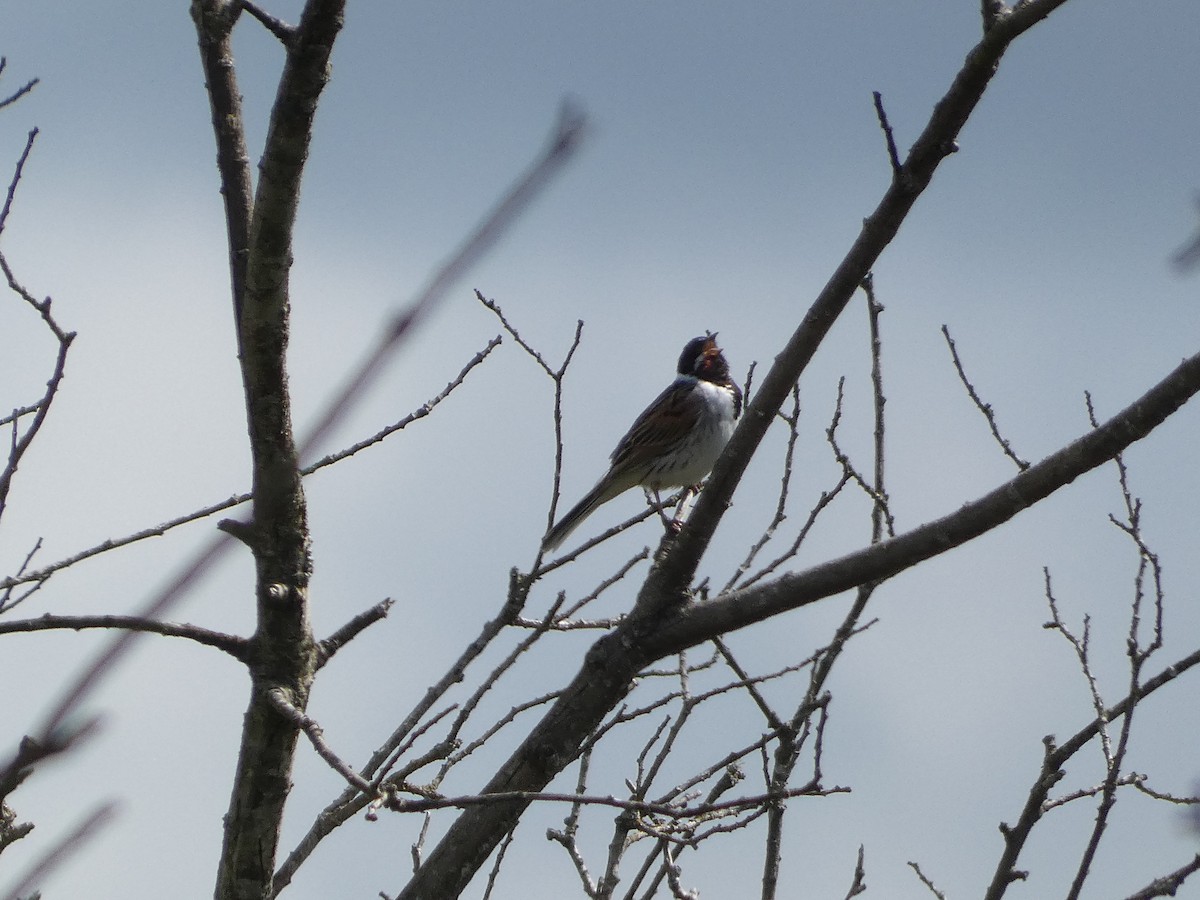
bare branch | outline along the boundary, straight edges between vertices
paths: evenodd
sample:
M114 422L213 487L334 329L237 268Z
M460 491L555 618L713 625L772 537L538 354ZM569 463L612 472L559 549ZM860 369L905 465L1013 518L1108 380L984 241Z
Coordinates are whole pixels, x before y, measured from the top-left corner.
M428 688L425 694L382 745L372 754L361 772L376 784L381 784L393 764L411 745L410 740L450 711L446 709L432 721L419 728L419 723L451 688L463 680L466 670L491 644L504 628L514 622L525 602L531 583L514 570L511 574L509 596L497 616L485 623L480 632L439 680ZM324 837L342 824L368 803L370 798L350 787L324 808L278 870L273 881L275 893L282 890ZM450 751L451 743L432 750L428 760L444 758ZM406 769L397 774L406 777Z
M947 326L943 324L942 331L951 353L955 369L971 400L985 417L988 423L992 434L1006 456L1013 461L1017 468L1023 471L1029 468L1030 464L1014 452L1009 441L1001 435L992 406L981 399L972 383L966 374L955 343L951 336Z
M766 773L770 790L777 792L789 784L810 737L812 741L812 784L820 784L824 729L828 721L829 695L825 688L834 666L848 641L870 625L859 625L877 583L859 585L856 598L829 646L815 655L809 685L790 720L778 728L779 742ZM878 544L886 536L894 536L894 520L890 511L885 482L885 399L882 370L882 346L880 322L883 307L876 297L873 278L869 273L862 285L867 304L874 419L873 468L870 483L854 467L837 443L836 430L841 417L844 379L839 381L837 403L827 438L843 471L843 485L853 479L872 500L871 517L871 544ZM765 810L767 828L762 897L767 900L775 897L778 889L782 856L785 809L782 804L773 804ZM814 732L812 721L814 712L818 716Z
M514 832L509 832L502 841L498 849L495 861L491 870L483 897L483 900L490 900L506 855L507 849L511 844L514 836Z
M889 122L883 105L882 96L878 90L872 92L876 112L879 124L885 136L887 151L894 179L900 178L903 173L903 166L900 159L895 142L892 128Z
M876 210L864 220L862 231L773 364L714 469L687 525L661 564L650 576L638 600L639 615L653 616L677 602L686 585L693 579L697 566L741 478L775 414L840 315L931 180L942 160L956 149L955 139L984 93L1010 43L1062 5L1067 0L1030 0L990 29L968 55L948 92L935 106L931 117L903 163L903 177L893 180Z
M323 730L315 721L295 706L282 688L272 688L267 695L269 702L275 709L298 729L303 731L320 757L355 789L369 796L375 793L375 789L358 773L335 753L324 738Z
M1089 651L1090 633L1090 617L1084 616L1082 638L1077 637L1065 624L1061 618L1057 600L1053 593L1050 573L1048 568L1044 568L1044 592L1053 618L1042 627L1057 631L1068 641L1074 651L1081 670L1087 683L1091 696L1093 711L1101 725L1099 734L1106 765L1111 767L1113 760L1110 737L1104 720L1105 708L1091 664Z
M1043 812L1047 812L1075 801L1098 796L1104 793L1108 786L1108 781L1100 784L1075 790L1055 799L1048 799L1043 804ZM1137 773L1130 773L1117 778L1114 785L1118 787L1136 786L1141 778Z
M286 47L290 49L294 45L297 33L297 28L266 12L250 0L237 0L240 6L253 17L257 20Z
M33 128L28 133L25 146L14 169L14 173L7 190L4 204L0 211L0 233L2 233L7 222L14 200L16 190L22 176L25 165L32 150L33 145L39 133L38 128Z
M371 625L386 617L394 601L387 598L364 612L360 613L328 637L320 642L318 652L319 656L318 668L324 666L339 649Z
M794 574L786 574L767 585L733 591L703 605L688 608L685 614L675 613L657 625L647 639L646 650L658 659L679 649L855 587L866 582L881 581L989 531L1113 457L1154 430L1200 390L1200 353L1183 361L1171 374L1103 425L1091 431L975 501L967 503L953 513L878 544Z
M1175 680L1200 663L1200 649L1164 669L1141 684L1137 691L1110 707L1061 745L1057 745L1052 735L1044 739L1045 751L1041 768L1016 824L1001 823L1000 829L1004 839L1004 848L988 890L984 896L986 900L1000 900L1013 880L1026 878L1026 873L1016 869L1016 863L1032 829L1044 812L1048 793L1064 776L1063 767L1075 754L1100 733L1107 724L1128 713L1138 703L1156 691Z
M307 456L341 418L351 401L372 382L401 340L448 291L494 244L499 237L528 206L571 157L581 141L585 128L585 120L580 112L564 104L555 129L543 151L442 267L438 269L410 306L390 319L379 341L315 424L301 447L301 457Z
M1193 874L1200 870L1200 854L1197 854L1191 861L1173 872L1156 879L1144 888L1129 896L1126 900L1150 900L1157 897L1174 897L1187 879Z
M11 424L11 437L7 461L0 471L0 519L4 513L14 477L24 457L45 422L64 376L67 353L75 334L65 332L56 321L51 311L51 298L39 301L17 279L4 254L0 252L0 268L10 289L38 312L43 322L57 340L59 345L56 361L44 395L25 412L31 412L33 417L22 433L18 420L24 416L19 410L6 420ZM28 133L24 148L14 169L0 213L0 233L4 228L11 211L17 189L38 133L36 128ZM1 586L6 592L6 603L11 598L6 586Z
M558 369L551 368L541 353L534 348L524 339L516 328L505 315L502 309L496 301L485 297L477 288L474 293L479 302L499 319L503 327L514 339L521 348L552 378L561 378L564 374L580 344L584 324L582 320L577 321L574 338L563 360Z
M924 874L917 863L910 860L907 864L915 873L925 887L939 900L946 900L945 894L937 889L933 882Z
M871 362L871 377L874 419L873 435L874 443L873 453L874 465L871 494L873 500L872 511L872 541L877 542L886 537L895 537L895 522L891 512L886 486L885 473L885 407L886 403L882 371L882 346L880 320L884 307L877 299L874 288L874 275L869 273L863 282L862 287L867 303Z
M248 659L246 639L188 624L176 624L133 616L112 615L70 616L46 614L34 619L5 621L0 623L0 634L61 630L112 629L188 639L200 644L222 650L240 661Z
M1146 776L1136 773L1131 773L1131 780L1134 786L1142 793L1156 800L1176 805L1190 806L1195 805L1200 805L1200 796L1194 796L1182 797L1152 789L1146 783Z
M192 512L117 539L111 539L29 573L19 572L16 576L0 579L0 591L25 583L43 582L54 573L97 555L149 538L160 536L173 529L240 505L252 499L253 495L248 492L235 495ZM500 338L495 338L470 360L441 392L401 419L387 426L372 436L314 462L301 469L301 475L306 477L328 466L340 462L425 418L457 388L463 384L468 374L488 357L499 344Z
M792 478L794 457L799 434L799 422L801 409L799 383L792 389L792 405L790 413L779 413L780 418L788 425L788 437L786 441L776 507L773 517L757 540L750 548L745 558L726 583L722 591L727 591L734 587L750 568L761 551L768 544L778 528L786 519L786 508ZM796 553L808 529L802 528L800 536L783 558L779 559L743 583L748 584L760 578ZM809 527L816 517L810 514Z
M224 205L235 331L240 353L242 346L241 323L249 256L253 190L250 159L246 143L241 91L238 84L232 48L232 29L241 10L240 5L219 0L192 0L191 11L198 38L200 56L211 113L212 128L216 144L220 191Z
M505 315L496 301L485 297L480 291L476 290L476 298L499 319L503 327L525 351L552 380L554 384L553 424L555 439L555 460L552 479L551 502L547 514L547 528L553 525L559 500L563 457L562 412L562 390L565 374L581 342L584 320L578 320L572 342L557 369L551 367L542 354L529 344ZM543 573L564 561L560 560L552 566L541 568L541 547L534 569ZM572 557L581 552L581 547Z
M854 897L865 892L867 888L865 878L864 853L865 853L864 846L860 844L858 849L856 865L852 884L846 895L845 900L850 900Z
M591 876L576 840L582 803L574 803L564 821L564 830L548 829L546 835L547 840L555 841L563 846L572 862L580 879L582 888L588 897L598 897L600 890ZM586 790L590 765L591 753L589 749L581 755L575 793L582 796ZM608 873L600 882L607 883Z
M5 98L0 99L0 109L9 106L31 91L41 80L35 77L29 80L12 94ZM4 57L0 57L0 71L3 71L7 61Z
M647 801L623 800L610 796L599 796L568 794L553 792L515 792L476 794L448 797L437 795L419 796L414 799L401 798L398 794L386 802L387 808L395 812L408 813L447 808L467 808L485 805L503 805L518 801L528 804L534 802L576 804L607 807L638 813L660 816L674 820L693 819L719 812L757 809L771 803L804 796L825 796L849 792L848 788L838 786L822 789L807 785L777 794L762 794L711 803L687 804L666 804Z
M489 341L485 347L471 358L441 392L404 417L373 435L344 449L305 466L300 472L306 476L328 466L348 458L362 450L382 441L389 436L426 417L456 389L463 384L467 376L479 365L486 360L503 340L498 336Z
M38 582L18 596L14 598L13 593L16 585L7 585L0 588L0 612L7 613L30 597L42 587L43 582ZM17 576L23 574L28 568L33 558L41 548L43 540L39 537L23 560L17 571Z
M59 348L52 375L47 383L46 391L31 422L23 434L19 434L17 422L13 420L12 427L13 435L6 465L0 472L0 517L3 516L12 482L20 463L46 420L65 373L66 358L75 333L62 333L49 315L49 300L43 305L33 304L43 312L43 317L59 337ZM0 267L8 277L10 285L14 284L11 272L4 257L0 253ZM0 589L8 588L10 584L0 584Z
M253 497L250 493L240 494L162 523L116 539L108 539L94 546L30 572L17 574L0 580L0 589L7 589L22 584L44 582L55 573L94 556L153 537L161 536L170 530L247 502Z

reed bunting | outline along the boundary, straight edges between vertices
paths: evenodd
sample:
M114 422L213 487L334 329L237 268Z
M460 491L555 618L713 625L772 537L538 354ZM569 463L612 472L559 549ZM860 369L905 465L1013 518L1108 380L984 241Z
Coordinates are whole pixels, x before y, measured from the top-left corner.
M549 530L542 542L543 550L554 550L598 507L636 485L655 493L664 488L697 485L708 475L731 435L742 408L742 392L731 378L728 363L716 343L716 333L689 340L678 361L676 380L649 405L623 437L611 455L611 467L590 492Z

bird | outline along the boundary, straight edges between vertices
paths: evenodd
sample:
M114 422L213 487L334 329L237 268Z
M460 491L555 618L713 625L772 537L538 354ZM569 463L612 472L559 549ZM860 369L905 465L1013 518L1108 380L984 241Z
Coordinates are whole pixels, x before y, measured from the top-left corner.
M730 376L729 364L716 342L716 332L689 340L678 359L676 379L641 413L610 455L611 465L595 486L548 531L542 541L543 552L556 550L578 526L600 506L637 485L655 493L664 488L698 485L708 475L732 434L742 410L742 392Z

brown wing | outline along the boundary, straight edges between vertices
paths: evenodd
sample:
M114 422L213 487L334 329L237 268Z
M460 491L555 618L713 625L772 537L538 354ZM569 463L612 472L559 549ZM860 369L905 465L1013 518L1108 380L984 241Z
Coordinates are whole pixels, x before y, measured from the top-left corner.
M680 379L673 383L656 398L639 417L611 454L613 471L636 472L671 451L682 442L696 425L701 412L693 395L694 382Z

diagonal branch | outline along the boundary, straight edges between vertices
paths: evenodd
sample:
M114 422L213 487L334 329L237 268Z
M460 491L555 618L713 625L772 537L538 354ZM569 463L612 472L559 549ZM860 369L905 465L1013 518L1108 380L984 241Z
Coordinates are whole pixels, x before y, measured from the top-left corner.
M986 900L1000 900L1011 882L1025 876L1016 869L1016 862L1033 828L1047 809L1046 802L1050 791L1064 775L1063 767L1075 754L1104 730L1107 725L1120 717L1128 715L1135 705L1162 687L1170 683L1200 663L1200 651L1196 651L1168 666L1140 686L1137 690L1104 711L1061 745L1056 745L1052 734L1044 739L1045 751L1039 775L1028 796L1019 818L1014 826L1002 823L1000 829L1004 839L1004 848L988 890L984 896Z
M891 539L799 573L787 574L768 584L732 592L706 604L689 607L658 623L644 647L655 659L719 635L875 580L880 581L984 534L1088 472L1110 460L1166 420L1200 390L1200 353L1182 362L1170 375L1119 414L980 498L943 517Z
M946 95L937 103L930 118L874 212L866 218L859 235L764 378L720 460L716 464L685 528L661 565L654 569L638 599L636 615L651 617L680 598L692 578L712 536L750 460L795 383L885 247L889 245L944 158L957 150L956 138L986 90L1010 43L1066 2L1062 0L1030 0L993 23L969 54Z
M388 598L356 616L320 642L318 649L319 658L317 666L322 667L347 643L371 625L387 616L394 601Z
M865 221L861 233L761 383L700 498L687 525L649 575L633 611L616 630L593 644L581 669L546 715L483 788L484 793L540 791L575 757L587 736L630 689L635 676L649 661L695 643L702 630L710 639L744 616L725 599L677 612L711 537L749 461L798 378L876 260L895 235L942 160L956 149L955 139L980 100L1010 43L1065 2L1061 0L1032 0L993 21L943 97L875 211ZM469 808L455 820L400 894L401 900L458 896L502 839L521 817L528 803L518 800ZM843 560L811 580L838 591L887 576L904 567L902 554L932 556L945 544L937 527L926 527L915 540L902 535L863 552L875 565L858 574ZM760 598L759 610L775 612L801 602L787 577L745 595ZM698 628L693 620L712 606L718 608L721 617L707 615ZM1002 521L1029 503L1019 503L996 521ZM959 538L960 543L984 531L977 528ZM1067 483L1078 471L1055 484Z

